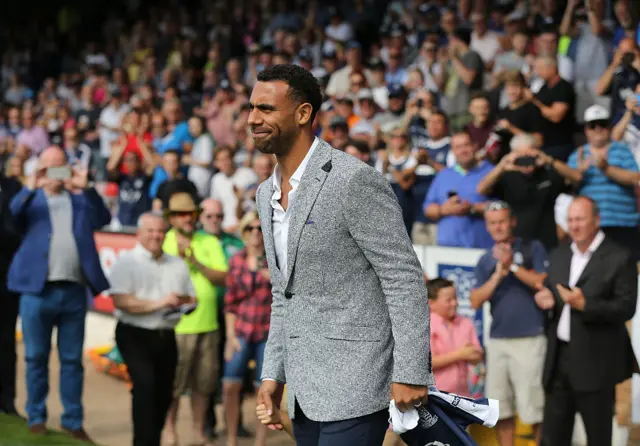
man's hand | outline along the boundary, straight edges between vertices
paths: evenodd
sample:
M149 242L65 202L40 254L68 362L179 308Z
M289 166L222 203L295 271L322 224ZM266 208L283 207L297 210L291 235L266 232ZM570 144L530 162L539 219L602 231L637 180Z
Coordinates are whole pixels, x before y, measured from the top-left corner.
M162 299L161 303L162 307L160 308L175 308L179 306L182 302L178 293L170 293Z
M395 402L396 406L401 412L405 412L414 407L418 407L427 402L428 396L428 389L426 386L422 386L399 383L391 383L391 394L392 398Z
M177 237L178 251L178 253L181 258L186 259L189 252L191 258L192 257L193 257L191 252L190 251L190 245L191 241L189 238L182 236L179 233Z
M558 284L556 288L562 300L573 308L582 311L585 306L585 298L580 288L567 289L563 286Z
M537 292L534 297L535 301L539 308L546 310L553 308L555 301L554 297L551 291L547 288L543 288L543 289Z
M46 168L39 167L35 170L34 174L28 177L27 183L27 187L32 190L42 187L46 179Z
M605 150L592 150L591 155L593 158L593 162L596 167L603 172L607 169L608 165L608 152L605 148Z
M513 253L510 244L506 243L499 243L493 246L492 252L494 259L503 265L505 269L508 269L511 265L513 261Z
M482 349L469 343L459 348L457 352L460 360L472 363L476 363L482 359L483 353Z
M495 271L494 272L495 277L501 281L509 274L509 269L502 264L501 262L497 262Z
M458 195L449 198L442 204L441 208L441 212L443 216L447 216L452 215L461 216L466 215L470 212L471 208L471 204L466 201L460 200Z
M271 430L282 430L283 426L279 416L279 411L285 384L270 380L263 380L257 395L257 401L256 413L261 423L266 425Z
M534 98L534 94L533 93L530 89L527 88L523 90L523 97L526 101L530 101Z
M72 170L72 177L64 181L65 188L69 191L73 193L80 193L88 187L88 170L80 167L73 167Z

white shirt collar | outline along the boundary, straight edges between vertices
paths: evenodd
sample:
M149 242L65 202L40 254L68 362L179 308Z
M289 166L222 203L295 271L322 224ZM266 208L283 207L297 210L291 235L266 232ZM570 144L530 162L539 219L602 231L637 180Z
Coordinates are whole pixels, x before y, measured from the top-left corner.
M138 242L133 249L134 252L138 255L144 258L150 259L159 263L163 262L165 258L165 253L163 252L159 258L155 259L153 255L150 251L145 248Z
M601 229L598 232L587 249L583 254L578 250L577 246L574 241L571 245L571 249L573 254L590 256L595 252L604 240L605 235Z
M315 137L313 142L305 157L291 177L289 182L292 187L292 191L296 189L304 173L314 151L319 143L319 139ZM276 164L274 171L273 179L274 193L274 198L277 196L278 201L281 197L281 187L282 177L280 171L279 164Z

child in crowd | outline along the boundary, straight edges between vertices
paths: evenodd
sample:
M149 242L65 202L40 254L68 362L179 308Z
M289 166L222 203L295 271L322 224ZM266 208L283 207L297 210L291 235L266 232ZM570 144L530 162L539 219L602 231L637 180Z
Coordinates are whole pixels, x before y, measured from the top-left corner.
M432 363L436 386L439 390L453 393L463 396L469 396L469 364L478 364L483 358L483 350L480 345L473 322L468 318L457 315L457 308L458 304L455 287L452 281L439 277L429 281L427 286L431 312L431 341Z

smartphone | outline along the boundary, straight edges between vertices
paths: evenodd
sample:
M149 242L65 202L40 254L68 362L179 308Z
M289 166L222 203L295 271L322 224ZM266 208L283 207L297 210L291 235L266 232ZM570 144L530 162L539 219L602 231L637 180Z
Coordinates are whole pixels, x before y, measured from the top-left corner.
M418 99L416 103L417 107L421 109L422 108L424 107L424 103L423 99Z
M258 270L266 268L267 264L266 263L266 257L264 256L260 256L258 257L257 258L257 266Z
M536 157L532 156L521 156L523 157L519 157L514 160L514 164L517 166L524 167L531 167L536 165Z
M71 178L71 168L67 166L61 166L59 167L51 167L47 168L46 173L46 177L50 179L61 180L67 179Z
M635 95L637 106L640 106L640 93L636 93Z

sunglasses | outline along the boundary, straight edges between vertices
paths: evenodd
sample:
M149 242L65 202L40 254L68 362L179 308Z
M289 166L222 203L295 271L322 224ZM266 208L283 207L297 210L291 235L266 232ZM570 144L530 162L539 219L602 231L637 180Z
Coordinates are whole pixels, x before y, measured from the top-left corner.
M592 130L598 128L607 129L609 126L609 122L606 120L595 120L597 121L592 121L586 124L587 128Z
M218 218L220 219L224 218L224 214L222 213L212 213L210 214L205 214L202 216L206 219Z
M260 232L262 232L262 227L260 226L248 226L244 228L244 232L248 232L256 230Z
M171 216L180 216L178 217L187 216L191 216L195 218L199 217L198 216L198 212L196 211L173 211L168 214Z

